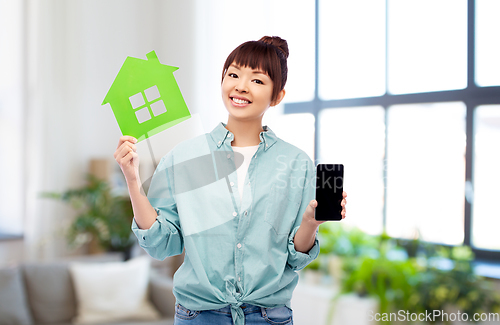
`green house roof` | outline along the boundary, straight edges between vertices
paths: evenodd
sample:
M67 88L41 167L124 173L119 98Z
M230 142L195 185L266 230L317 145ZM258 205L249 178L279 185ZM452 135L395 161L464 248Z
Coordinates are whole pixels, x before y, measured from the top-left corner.
M132 57L127 57L118 74L105 97L101 105L103 105L111 102L118 96L123 96L123 93L130 92L130 96L139 91L148 88L151 83L157 78L164 78L172 75L174 71L180 69L177 67L166 65L160 63L155 51L151 51L146 55L147 60L140 59Z

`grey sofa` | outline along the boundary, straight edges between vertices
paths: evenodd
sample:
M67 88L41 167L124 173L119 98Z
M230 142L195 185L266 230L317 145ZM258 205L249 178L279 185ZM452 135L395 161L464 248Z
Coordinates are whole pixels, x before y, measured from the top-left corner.
M75 261L82 262L96 262L121 261L121 255L109 255L93 256L87 256L52 262L23 263L18 266L0 267L0 325L71 325L72 318L76 316L77 307L75 294L71 277L68 267L69 262ZM160 274L153 268L149 277L148 297L162 315L162 319L155 321L135 321L101 324L96 325L120 324L133 325L173 325L175 301L172 291L172 281L168 276Z

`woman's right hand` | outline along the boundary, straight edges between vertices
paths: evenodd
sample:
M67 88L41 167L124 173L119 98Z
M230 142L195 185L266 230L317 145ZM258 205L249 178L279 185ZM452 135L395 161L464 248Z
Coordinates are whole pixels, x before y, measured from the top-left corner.
M138 179L139 156L136 151L137 149L135 143L137 143L137 139L131 136L122 136L119 140L118 146L114 154L114 158L118 163L127 181L128 182L133 181Z

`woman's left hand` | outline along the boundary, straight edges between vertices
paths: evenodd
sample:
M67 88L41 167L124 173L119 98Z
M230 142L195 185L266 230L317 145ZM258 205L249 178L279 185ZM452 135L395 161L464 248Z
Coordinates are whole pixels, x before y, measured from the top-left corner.
M315 200L311 200L303 216L303 218L302 223L306 222L307 224L316 226L317 227L327 221L317 221L314 216L315 214L315 209L319 203ZM342 209L341 214L343 220L346 216L346 206L347 200L346 202L347 193L343 190L342 197L343 195L343 199L341 202Z

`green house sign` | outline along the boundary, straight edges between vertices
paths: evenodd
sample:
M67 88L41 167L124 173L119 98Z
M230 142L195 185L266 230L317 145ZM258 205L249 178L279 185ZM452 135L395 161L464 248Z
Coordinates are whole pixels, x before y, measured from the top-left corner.
M125 61L101 105L110 104L121 131L123 135L130 135L141 141L165 130L191 117L190 113L184 100L173 74L178 68L160 63L155 52L153 51L146 55L148 60L128 57Z

